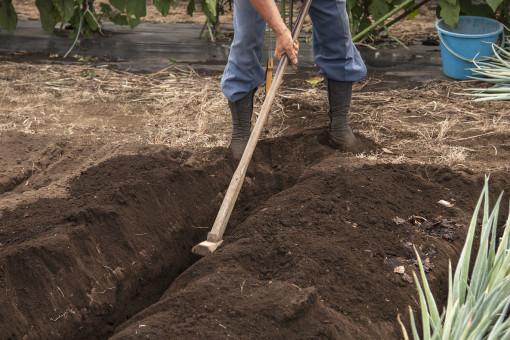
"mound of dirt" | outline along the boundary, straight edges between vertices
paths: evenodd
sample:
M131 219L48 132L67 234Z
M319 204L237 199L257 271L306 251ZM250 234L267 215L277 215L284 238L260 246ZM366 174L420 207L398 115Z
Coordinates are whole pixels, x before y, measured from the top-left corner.
M266 338L395 339L400 337L400 329L396 321L397 313L405 313L408 305L416 309L415 286L410 276L416 265L413 246L417 248L430 270L429 279L436 296L445 297L448 259L457 259L466 229L460 222L453 227L461 240L438 237L426 232L414 223L406 222L404 218L418 215L427 220L447 219L465 222L470 211L459 208L473 206L476 196L465 198L454 184L469 182L480 190L479 184L448 170L395 165L355 166L348 157L333 155L306 170L294 186L272 197L260 210L234 229L220 249L195 264L180 276L157 303L143 311L120 327L114 339L139 338ZM446 208L436 202L445 197L456 200L458 207ZM435 178L424 178L424 173L441 174ZM446 175L452 178L447 185L440 177ZM395 222L396 217L402 217L402 223Z
M191 246L203 236L203 231L194 227L209 224L219 201L217 194L228 181L232 166L224 161L219 165L212 161L208 166L200 168L187 167L183 164L190 155L181 151L172 149L150 155L124 156L112 159L84 172L72 182L69 197L40 200L3 213L0 231L0 259L2 295L0 338L21 338L26 335L31 338L103 338L112 333L115 326L152 301L156 301L176 276L192 263L190 252ZM209 180L216 173L216 180Z
M191 153L176 149L156 147L140 149L138 154L118 156L83 171L69 183L69 196L42 199L2 212L0 233L0 284L3 290L0 308L0 338L104 338L114 335L117 339L147 337L154 339L210 337L215 338L398 338L400 333L396 318L399 313L406 315L407 305L417 309L412 273L416 268L414 246L425 262L434 293L441 299L445 298L448 259L456 260L462 247L467 223L483 183L482 175L429 166L386 164L372 164L361 158L341 153L321 144L316 130L261 142L253 158L257 168L255 177L247 178L228 227L224 244L211 256L201 259L191 254L191 247L205 238L221 202L235 165L224 148L206 149ZM510 189L510 177L506 171L492 174L494 189ZM437 203L441 199L455 202L450 209Z
M225 148L205 149L192 153L170 148L152 147L139 147L138 151L131 149L132 154L113 157L98 165L84 170L69 183L68 195L33 200L2 211L0 234L0 283L5 292L0 299L0 338L104 338L113 333L116 327L140 310L157 301L175 278L197 259L190 252L192 246L204 238L207 229L212 223L234 169L234 164ZM293 185L305 167L320 158L322 153L332 151L320 145L314 149L292 146L292 141L283 139L282 143L289 152L271 158L272 148L269 144L261 148L256 157L269 157L255 178L248 179L240 198L239 209L232 217L232 224L242 220L273 194ZM24 175L23 179L4 186L4 196L20 197L27 191L34 196L43 194L36 190L26 191L35 184L45 187L57 177L76 170L64 161L51 158L44 164L38 164L38 171ZM1 137L13 142L17 140L31 150L30 158L35 158L39 152L66 159L61 155L86 154L81 145L70 147L68 143L58 142L59 146L51 142L51 138L42 139L10 133ZM12 168L17 164L14 154L4 158ZM5 183L13 182L7 175ZM24 184L30 180L31 186Z

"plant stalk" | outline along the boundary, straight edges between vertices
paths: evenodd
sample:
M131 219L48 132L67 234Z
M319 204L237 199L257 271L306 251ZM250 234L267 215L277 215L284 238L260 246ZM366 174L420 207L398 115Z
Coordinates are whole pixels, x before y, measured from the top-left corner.
M390 27L397 22L401 20L407 16L414 11L420 8L427 3L431 1L432 0L423 0L423 1L415 5L407 10L396 18L389 22L386 26L388 28ZM384 28L381 28L380 31L384 30Z
M199 34L198 39L201 39L204 31L207 26L208 22L208 19L207 19L204 24Z
M353 42L359 41L362 38L366 35L376 27L402 9L414 1L415 0L407 0L389 12L379 19L374 22L374 23L364 30L352 38Z
M73 43L70 48L63 57L65 59L74 48L81 33L81 31L83 24L84 17L87 11L88 10L84 10L80 18L79 24L76 36Z
M405 44L393 35L391 33L388 29L386 25L383 24L383 28L386 33L387 33L388 37L394 40L395 41L405 49L408 51L411 50Z

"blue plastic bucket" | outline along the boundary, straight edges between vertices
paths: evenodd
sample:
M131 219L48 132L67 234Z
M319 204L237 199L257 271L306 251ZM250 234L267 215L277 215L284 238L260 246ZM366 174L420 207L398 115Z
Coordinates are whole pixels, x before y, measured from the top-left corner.
M475 61L493 54L492 46L489 42L497 43L499 35L503 33L503 26L500 22L488 18L472 16L460 16L459 20L456 28L452 28L445 23L442 18L435 23L435 27L438 32L440 40L440 46L443 70L444 74L455 79L466 79L473 74L469 69L475 67L472 61L476 56Z

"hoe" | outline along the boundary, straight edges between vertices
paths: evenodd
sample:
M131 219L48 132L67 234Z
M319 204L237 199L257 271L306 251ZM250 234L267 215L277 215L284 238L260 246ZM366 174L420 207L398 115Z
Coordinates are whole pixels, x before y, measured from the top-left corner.
M256 122L238 166L233 176L223 201L212 228L208 235L206 240L193 247L192 252L199 255L204 256L211 254L220 246L223 241L222 238L245 177L249 164L265 123L277 91L281 83L285 70L288 65L289 61L286 55L283 55L277 69L272 83L263 103L260 114ZM303 25L304 19L310 7L312 0L304 0L292 31L293 40L297 39Z

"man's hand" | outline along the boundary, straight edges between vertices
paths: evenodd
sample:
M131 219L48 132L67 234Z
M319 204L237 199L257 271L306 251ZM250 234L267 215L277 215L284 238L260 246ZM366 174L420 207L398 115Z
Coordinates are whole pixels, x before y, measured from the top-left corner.
M279 61L285 53L289 59L289 62L294 65L298 63L297 55L299 51L299 43L297 40L295 41L292 40L291 32L287 29L283 33L279 34L280 35L276 34L276 41L275 56Z
M291 64L295 65L298 61L297 56L299 49L299 44L297 41L293 42L291 33L281 17L274 0L249 0L255 9L266 21L275 33L276 39L275 57L280 60L284 53L287 55Z

